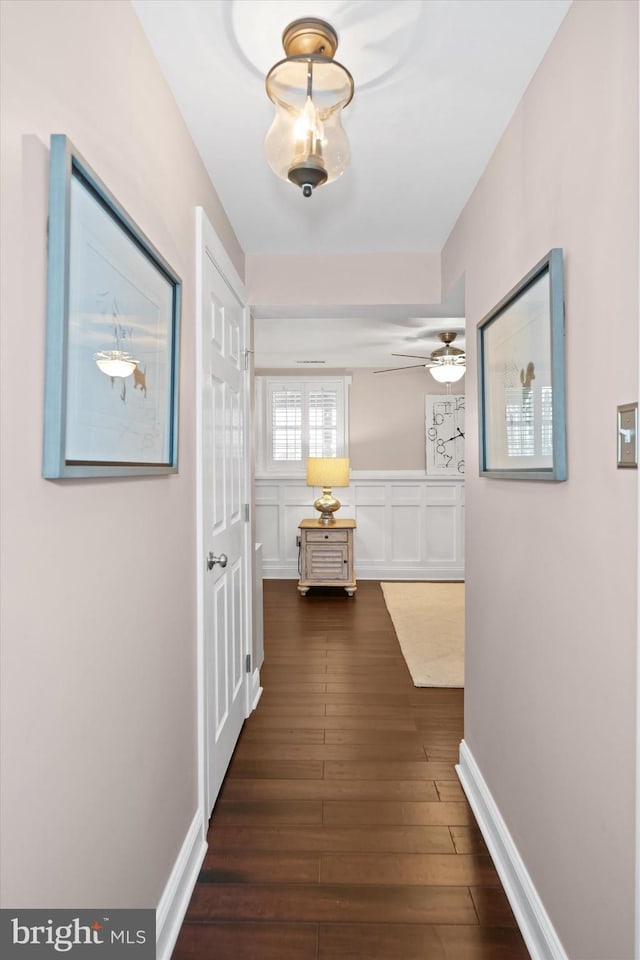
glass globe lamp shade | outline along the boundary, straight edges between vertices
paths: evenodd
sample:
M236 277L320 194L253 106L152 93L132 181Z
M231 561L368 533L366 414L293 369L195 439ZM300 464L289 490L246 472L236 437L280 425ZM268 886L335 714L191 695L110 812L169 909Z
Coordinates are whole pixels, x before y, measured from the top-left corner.
M342 124L342 110L352 99L354 86L350 73L331 57L338 42L334 30L320 21L297 22L304 27L310 25L328 30L323 39L329 42L326 48L316 33L308 36L301 30L295 31L296 23L291 25L284 34L285 53L306 44L324 52L295 53L275 64L266 77L266 90L275 107L275 117L265 139L265 154L269 164L277 176L302 188L304 196L310 196L315 187L336 180L346 169L350 156L348 140Z
M466 368L465 364L457 362L454 357L444 358L439 364L429 368L431 374L439 383L451 383L456 382L464 376Z

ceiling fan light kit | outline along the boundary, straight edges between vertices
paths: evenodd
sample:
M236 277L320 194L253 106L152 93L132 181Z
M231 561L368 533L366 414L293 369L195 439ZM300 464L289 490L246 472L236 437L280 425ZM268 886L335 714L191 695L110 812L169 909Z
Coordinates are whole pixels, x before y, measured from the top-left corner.
M428 369L435 380L441 383L450 384L459 380L463 377L466 371L466 356L464 351L451 345L458 335L454 332L440 332L438 337L444 346L435 350L427 357L412 355L392 354L392 356L401 356L409 358L429 361L425 363L414 364L404 367L388 368L384 370L375 371L376 373L389 372L423 366Z
M348 139L342 125L342 109L351 101L354 90L353 80L348 70L333 59L339 42L336 31L325 21L310 17L293 21L284 31L282 41L286 57L271 68L265 79L266 90L276 109L275 117L265 139L265 152L268 163L279 177L301 188L304 197L310 197L316 187L336 180L346 169L350 156Z

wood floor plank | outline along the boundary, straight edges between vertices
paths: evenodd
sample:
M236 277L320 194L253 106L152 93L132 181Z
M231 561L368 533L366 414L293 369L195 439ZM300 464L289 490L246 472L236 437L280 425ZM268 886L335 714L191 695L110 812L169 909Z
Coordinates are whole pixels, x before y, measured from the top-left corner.
M374 831L368 826L337 827L305 825L275 826L247 826L219 824L215 818L209 832L209 843L215 848L290 851L352 852L356 853L383 852L456 853L450 832L446 826L378 825Z
M299 759L293 760L249 759L238 756L233 759L227 774L228 778L235 779L280 779L284 780L307 779L321 779L323 775L323 764L321 760Z
M433 744L428 740L424 740L424 749L428 760L436 762L441 761L454 763L458 763L459 759L459 743L454 745Z
M242 734L243 742L264 742L296 744L323 744L325 740L325 731L321 729L289 728L279 728L245 727Z
M313 702L305 704L303 700L297 703L285 702L277 702L272 699L267 699L265 702L260 704L260 717L261 723L267 717L299 717L303 712L306 717L324 717L326 714L326 705L322 702Z
M314 681L298 682L293 679L289 681L271 681L269 685L269 693L276 694L286 693L287 695L294 694L302 696L306 693L312 693L325 692L327 684L322 681Z
M339 745L378 745L400 747L406 744L410 744L419 748L424 755L424 748L422 735L416 731L412 733L404 731L372 729L366 727L359 729L333 729L325 731L325 743Z
M388 779L397 780L434 780L438 779L446 780L452 769L441 763L430 763L422 753L423 759L408 761L386 760L381 756L382 750L372 755L372 759L367 759L364 747L357 747L358 760L326 758L324 774L326 779L373 780ZM330 745L325 745L326 750Z
M479 920L481 925L490 926L516 927L516 922L508 900L501 886L494 886L490 887L484 886L472 886L470 891Z
M353 802L325 801L323 805L323 823L330 825L367 824L376 825L387 824L448 825L468 824L473 818L470 808L464 803L372 801Z
M292 800L297 799L374 800L431 801L440 799L433 780L352 780L333 779L311 780L299 779L292 780L280 779L227 779L221 795L225 800Z
M478 922L469 891L466 887L353 886L338 884L291 885L285 884L251 885L235 884L201 884L196 887L186 917L191 922L227 919L249 921L258 916L267 922L368 922L373 917L389 923L451 923L472 924Z
M320 924L318 960L529 960L529 954L518 932L510 929L472 926L445 926L441 925L364 923L354 924Z
M254 802L250 801L242 802L221 800L216 804L215 813L216 822L220 825L262 824L267 825L280 822L291 824L309 824L322 822L322 801L292 801Z
M388 777L394 777L394 767L400 772L406 765L408 772L404 779L437 779L435 774L428 774L426 757L422 748L411 743L397 750L392 746L377 747L373 744L315 744L279 742L261 740L249 742L243 745L242 757L247 760L272 760L276 761L313 759L341 763L347 779L368 779L357 774L351 775L349 771L352 764L355 770L366 769L366 764L378 762L380 775L384 775L384 768L389 766ZM440 777L440 771L445 771L445 764L434 765ZM399 762L390 759L385 762L385 757L399 757L407 758ZM334 776L325 770L325 776Z
M318 932L316 924L289 923L285 924L267 924L256 922L232 923L227 921L216 923L185 923L182 928L171 960L284 960L316 960Z
M406 705L393 705L380 701L376 698L369 698L369 702L365 704L353 703L326 703L325 710L327 717L368 717L405 718L408 712Z
M353 692L303 692L289 692L286 699L289 705L295 704L304 706L310 704L344 704L359 705L365 707L370 705L372 698L371 693ZM382 692L375 695L376 702L385 706L401 708L405 715L408 711L408 696L403 693L394 693ZM266 705L270 706L274 703L280 703L282 699L281 691L270 691L262 695L260 703L261 710Z
M453 779L436 779L436 787L439 799L443 801L466 801L466 796L460 783Z
M199 877L200 883L262 883L266 882L285 883L311 883L319 881L320 871L320 853L305 852L261 851L235 849L232 855L222 848L212 847L206 854ZM452 859L459 859L456 855Z
M309 729L359 729L404 730L416 732L417 728L415 722L411 718L367 717L323 717L307 716L300 707L300 716L286 716L260 715L259 725L263 727L299 727ZM253 725L258 726L257 719Z
M363 680L356 675L350 680L345 679L336 681L332 680L326 682L327 692L340 693L359 693L377 696L380 691L380 683L370 679ZM389 693L398 693L410 696L410 691L413 689L408 673L393 683L389 682L385 684L385 690Z
M321 854L320 880L324 883L371 884L459 886L484 885L494 887L501 885L489 856L465 855L405 854L363 854L357 855L351 854Z
M474 853L486 853L487 849L486 844L477 825L473 824L468 826L450 825L449 830L457 853L461 854Z

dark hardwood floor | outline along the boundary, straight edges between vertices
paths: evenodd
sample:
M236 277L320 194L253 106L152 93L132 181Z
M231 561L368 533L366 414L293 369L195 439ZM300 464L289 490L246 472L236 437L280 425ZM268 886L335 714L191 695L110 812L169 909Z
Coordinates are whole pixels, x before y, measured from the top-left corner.
M361 581L352 600L342 591L317 588L301 599L294 581L265 581L265 662L260 676L265 690L257 709L246 722L211 820L208 852L174 952L174 960L505 960L524 960L529 956L454 769L463 732L463 691L413 687L377 582Z

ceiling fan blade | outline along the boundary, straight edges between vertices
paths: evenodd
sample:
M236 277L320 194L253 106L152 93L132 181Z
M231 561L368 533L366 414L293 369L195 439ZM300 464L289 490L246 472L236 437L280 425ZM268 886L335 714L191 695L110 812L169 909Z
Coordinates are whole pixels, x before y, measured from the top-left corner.
M419 367L424 367L427 365L420 363L422 364L417 364L399 367L392 368L388 368L374 371L374 373L391 372L399 371L400 370L411 369Z
M413 359L419 359L432 360L431 356L428 356L422 357L419 355L407 355L401 354L393 353L390 355L400 357L405 357Z

